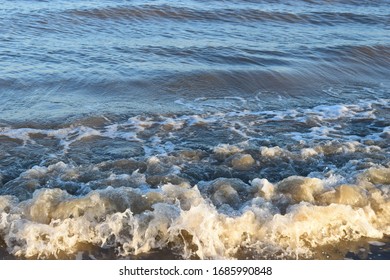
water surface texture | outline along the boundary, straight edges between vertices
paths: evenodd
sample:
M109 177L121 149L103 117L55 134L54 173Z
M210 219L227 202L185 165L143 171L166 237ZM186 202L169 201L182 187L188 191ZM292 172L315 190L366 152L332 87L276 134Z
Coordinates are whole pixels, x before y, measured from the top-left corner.
M390 259L390 4L389 0L279 1L275 0L187 1L87 1L73 0L25 1L0 1L0 258L173 259Z

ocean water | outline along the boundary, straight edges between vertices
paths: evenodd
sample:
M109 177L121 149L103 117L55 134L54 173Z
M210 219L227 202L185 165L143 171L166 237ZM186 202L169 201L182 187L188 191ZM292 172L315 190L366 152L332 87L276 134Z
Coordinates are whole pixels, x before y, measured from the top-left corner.
M390 259L390 2L386 0L312 0L148 1L68 0L30 1L0 1L0 258L7 259L274 259Z

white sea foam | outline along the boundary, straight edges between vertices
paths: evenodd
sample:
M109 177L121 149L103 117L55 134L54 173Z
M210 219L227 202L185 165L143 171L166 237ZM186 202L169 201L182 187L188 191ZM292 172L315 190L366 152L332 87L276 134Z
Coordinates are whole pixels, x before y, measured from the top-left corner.
M145 142L141 135L146 131L155 130L156 133L171 133L170 136L175 137L194 126L214 129L229 129L232 134L241 137L241 141L261 139L269 132L256 129L256 126L264 126L268 123L290 121L296 124L310 124L309 131L292 130L284 132L285 136L296 141L328 140L339 138L354 141L380 141L388 137L390 133L389 127L384 127L382 132L361 136L354 134L345 134L342 119L356 120L360 119L373 120L377 119L375 106L384 106L383 103L387 104L387 99L381 103L376 101L362 101L356 105L343 104L318 106L308 109L296 109L265 111L250 110L243 108L238 111L223 111L189 115L149 117L141 116L134 116L123 122L109 124L101 128L94 128L83 125L73 125L57 129L16 128L4 127L0 128L0 135L20 140L25 144L34 143L36 135L44 135L59 140L66 152L74 143L97 136L114 139L123 139L127 141ZM237 97L222 99L227 101L234 100L246 105L247 101ZM198 101L210 100L206 98L196 100Z
M261 155L265 157L279 157L284 155L288 152L277 146L273 147L261 147L260 150Z
M242 152L242 149L236 146L227 144L220 144L215 147L214 148L214 152L218 154L220 154L229 155L238 153Z
M374 241L370 241L368 242L370 245L377 246L383 246L386 244L384 242Z
M390 232L390 202L387 194L362 181L363 185L347 186L340 185L329 188L329 184L319 179L300 177L289 177L275 185L264 179L253 179L251 187L237 181L229 180L207 183L200 192L197 186L165 184L160 189L108 188L91 192L84 196L75 197L60 189L42 189L35 192L32 199L20 202L13 196L0 196L0 207L2 213L0 219L0 231L10 253L19 256L44 258L61 253L75 253L84 242L106 248L118 248L121 255L146 253L154 249L165 247L169 243L174 244L184 258L197 257L203 259L213 259L234 258L241 248L249 248L262 254L273 254L282 251L281 257L310 257L314 249L320 246L341 242L358 240L363 237L379 239ZM376 177L381 182L390 183L381 179L388 169L376 169L369 172L366 178L374 182ZM28 172L28 176L40 176L49 170L34 168ZM285 214L281 214L278 209L288 201L289 205ZM130 175L112 175L110 179L128 179ZM239 203L238 210L229 210L226 204ZM213 192L212 203L204 196L206 190ZM67 168L62 163L49 169ZM157 158L151 158L149 162L157 164L160 162ZM243 193L246 193L246 202L241 201Z

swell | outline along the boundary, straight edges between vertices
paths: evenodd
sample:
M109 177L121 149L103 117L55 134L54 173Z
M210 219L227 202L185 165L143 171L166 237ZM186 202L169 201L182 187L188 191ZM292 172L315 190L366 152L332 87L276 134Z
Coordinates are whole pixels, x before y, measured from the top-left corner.
M139 6L108 7L98 9L72 10L66 12L72 16L84 18L92 18L102 20L170 20L181 21L230 22L238 22L242 23L249 22L278 22L292 24L335 25L340 24L356 23L370 25L387 25L389 22L389 15L379 15L333 12L311 12L311 13L268 11L255 8L207 9L192 9L187 7L183 7L167 5L145 5Z
M129 78L129 72L122 71L119 66L114 70L108 70L108 66L115 65L114 59L103 68L87 75L83 74L84 65L76 65L76 69L66 76L57 71L49 75L42 73L38 70L36 74L27 76L22 72L15 76L11 73L0 78L0 85L9 92L23 90L28 84L37 90L52 91L81 91L103 95L106 93L117 94L136 92L142 92L146 93L155 91L168 93L176 91L179 96L197 90L231 91L238 90L243 93L250 93L262 89L276 88L285 89L289 86L298 86L302 87L327 83L354 82L386 79L390 72L390 47L386 45L346 45L334 47L308 49L298 52L294 51L290 52L259 50L246 48L238 49L231 47L189 47L185 48L156 46L133 48L115 46L114 49L118 54L131 55L137 54L141 57L151 56L155 57L153 65L146 70L135 72L133 78ZM185 70L181 70L180 63L173 67L166 67L167 60L190 64ZM91 56L91 62L85 61L84 64L99 63ZM111 71L113 78L102 75L107 71ZM69 62L65 69L73 65Z
M369 65L370 67L379 66L386 68L388 68L390 64L390 46L386 45L374 45L370 46L358 45L353 46L342 46L331 48L323 49L319 49L319 52L323 53L326 60L328 56L329 61L336 60L341 60L344 62L351 62L360 64Z

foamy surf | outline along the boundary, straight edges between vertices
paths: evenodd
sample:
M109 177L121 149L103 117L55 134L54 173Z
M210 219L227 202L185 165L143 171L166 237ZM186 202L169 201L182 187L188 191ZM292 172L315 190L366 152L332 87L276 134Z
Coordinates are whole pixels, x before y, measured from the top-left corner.
M390 180L390 168L373 168L359 175L354 185L338 184L330 187L325 179L292 176L273 184L264 179L254 179L249 185L238 179L221 178L193 186L184 183L179 185L164 184L155 189L141 187L147 184L141 181L139 186L129 187L109 187L89 192L85 195L71 196L66 190L45 188L35 191L31 199L20 201L14 196L1 196L0 201L1 218L0 231L9 253L19 257L33 257L42 258L57 257L61 254L75 254L84 243L113 250L120 256L136 255L166 248L183 258L218 259L227 259L240 257L283 258L311 258L322 246L342 244L367 238L381 240L390 233L390 205L388 187Z
M0 155L2 159L0 199L0 242L9 255L18 258L80 258L88 250L88 258L148 258L159 252L170 258L199 259L272 259L369 257L373 250L386 250L390 233L390 182L389 153L388 100L364 100L356 104L334 104L274 111L255 111L248 108L239 112L231 110L229 102L225 111L215 112L203 109L193 114L139 115L123 120L112 120L105 116L75 121L58 127L3 126L0 131L3 148ZM242 107L250 103L234 98L227 101L239 101ZM204 106L197 99L190 106Z

